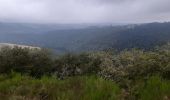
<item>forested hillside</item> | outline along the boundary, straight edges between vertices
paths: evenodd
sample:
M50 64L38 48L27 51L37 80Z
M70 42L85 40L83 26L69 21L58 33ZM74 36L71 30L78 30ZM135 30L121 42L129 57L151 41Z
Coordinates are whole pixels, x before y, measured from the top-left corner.
M0 100L170 100L170 0L0 0Z
M81 28L76 27L76 29L72 27L64 27L59 30L60 29L54 29L58 27L56 26L43 26L36 28L32 26L33 30L35 31L34 33L30 31L25 31L26 30L31 28L26 28L21 25L16 27L18 28L26 29L25 30L21 32L13 31L15 30L9 29L13 27L11 25L8 29L4 28L2 29L6 31L0 31L0 42L7 42L21 44L31 45L43 47L52 49L58 53L77 52L88 51L92 51L103 50L112 48L120 50L131 48L150 49L158 45L161 45L167 43L170 39L170 23L169 22L165 23L155 23L130 25L116 26L102 26L90 27L86 28L82 26ZM36 31L39 34L35 34ZM23 33L27 32L27 34Z
M0 98L3 98L3 100L88 100L130 100L169 100L170 98L170 44L159 47L157 47L153 50L145 51L138 49L125 50L120 52L111 51L107 51L89 52L77 54L67 54L60 56L55 56L47 50L41 49L24 49L19 47L11 48L5 47L0 50Z

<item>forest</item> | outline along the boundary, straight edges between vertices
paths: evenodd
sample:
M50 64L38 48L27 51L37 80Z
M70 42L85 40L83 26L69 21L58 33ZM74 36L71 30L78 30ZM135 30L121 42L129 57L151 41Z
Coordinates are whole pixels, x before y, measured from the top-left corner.
M70 25L70 27L66 25L57 26L53 25L26 24L16 23L10 24L4 23L0 23L0 42L3 43L9 43L25 45L36 46L44 48L48 48L52 50L58 54L62 54L70 52L77 53L77 52L81 53L82 52L95 51L108 49L112 48L122 51L120 50L135 48L143 49L147 50L152 49L156 46L160 45L160 46L169 42L170 34L170 22L163 22L161 23L149 23L137 24L117 25L115 26L110 24L110 25L103 26L97 25L96 26L90 25L88 26L84 25ZM79 28L75 28L78 27L79 26Z

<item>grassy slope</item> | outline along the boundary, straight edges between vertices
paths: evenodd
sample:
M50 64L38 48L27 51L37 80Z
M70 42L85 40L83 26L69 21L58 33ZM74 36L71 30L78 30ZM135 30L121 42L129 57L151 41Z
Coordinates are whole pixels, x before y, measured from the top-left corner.
M43 77L40 79L36 79L26 76L22 76L19 74L12 74L14 75L4 76L0 75L0 98L3 98L3 100L122 100L123 98L126 100L157 100L169 100L170 94L170 81L166 80L162 80L159 76L154 76L148 79L148 81L144 82L145 81L140 81L140 85L139 83L135 84L134 85L129 93L131 94L129 94L122 89L118 85L113 82L99 78L95 76L86 76L72 77L65 80L59 80L52 77ZM135 94L136 92L136 98L135 96L134 98Z
M10 77L1 76L0 81L0 98L5 98L2 100L105 100L114 100L118 99L118 95L120 91L119 86L114 83L110 81L106 81L100 78L98 78L94 76L84 77L75 77L69 78L65 80L59 80L54 78L44 77L41 79L34 79L30 77L22 76L18 74L16 74L9 78Z

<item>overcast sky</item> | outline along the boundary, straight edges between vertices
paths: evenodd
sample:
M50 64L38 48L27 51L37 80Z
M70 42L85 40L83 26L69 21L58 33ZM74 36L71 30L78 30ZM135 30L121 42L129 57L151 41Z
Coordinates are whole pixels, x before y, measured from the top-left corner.
M137 23L145 22L166 21L170 21L170 0L0 0L0 21L17 22L21 22L42 23Z

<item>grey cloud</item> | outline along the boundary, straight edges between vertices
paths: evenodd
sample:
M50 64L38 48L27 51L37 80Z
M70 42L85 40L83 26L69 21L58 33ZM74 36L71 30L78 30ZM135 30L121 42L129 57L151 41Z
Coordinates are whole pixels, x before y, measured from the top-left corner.
M170 0L0 0L0 21L4 21L25 22L46 23L105 23L110 22L108 23L129 22L142 22L163 21L169 21L170 19Z

